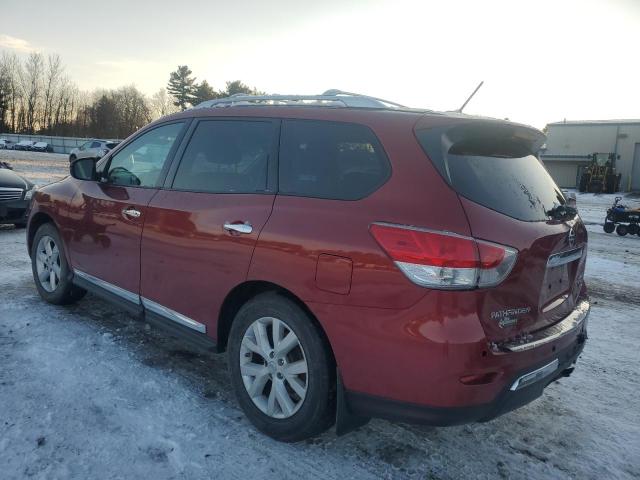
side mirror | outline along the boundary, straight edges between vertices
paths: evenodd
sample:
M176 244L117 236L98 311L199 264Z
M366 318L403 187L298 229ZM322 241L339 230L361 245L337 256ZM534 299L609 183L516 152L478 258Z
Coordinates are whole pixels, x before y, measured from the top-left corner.
M574 208L578 207L577 206L577 201L575 193L569 193L569 194L566 199L567 201L567 206Z
M83 159L78 159L72 162L70 166L70 175L74 178L80 180L84 180L93 181L97 180L96 165L96 159L92 158L81 158Z

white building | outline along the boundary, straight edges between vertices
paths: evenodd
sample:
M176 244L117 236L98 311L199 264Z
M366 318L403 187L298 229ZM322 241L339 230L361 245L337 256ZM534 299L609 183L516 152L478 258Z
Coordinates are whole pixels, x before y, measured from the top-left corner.
M569 188L577 187L582 170L589 164L588 156L594 153L614 153L620 156L616 161L616 171L621 174L620 190L625 191L640 191L640 120L595 120L591 121L566 121L547 124L547 142L540 154L541 159L559 186Z

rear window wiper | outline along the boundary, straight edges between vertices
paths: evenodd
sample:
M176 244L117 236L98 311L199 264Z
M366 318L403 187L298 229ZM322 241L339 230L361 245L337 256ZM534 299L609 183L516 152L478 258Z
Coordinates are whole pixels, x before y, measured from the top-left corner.
M544 213L551 218L556 219L572 218L576 216L578 212L576 208L570 206L566 205L558 205L549 210Z

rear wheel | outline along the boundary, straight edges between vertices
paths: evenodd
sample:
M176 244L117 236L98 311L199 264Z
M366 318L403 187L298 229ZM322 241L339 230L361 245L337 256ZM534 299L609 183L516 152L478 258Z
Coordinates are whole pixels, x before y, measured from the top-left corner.
M331 427L335 418L335 382L332 358L321 333L312 320L300 307L290 300L274 293L266 293L253 298L241 308L233 322L229 336L228 355L231 380L238 400L248 418L259 430L277 440L289 442L299 441L316 435Z
M630 224L628 227L628 233L632 235L635 235L639 233L640 229L640 226L639 228L638 224Z
M605 233L612 233L615 229L615 224L612 222L605 222L605 223L603 227Z
M74 303L85 295L86 291L72 284L70 269L65 258L62 241L56 228L50 223L45 223L38 228L34 238L31 252L32 270L37 289L41 297L49 303L60 305Z
M627 235L628 231L628 227L626 225L620 224L619 224L616 229L616 233L621 236L623 236Z

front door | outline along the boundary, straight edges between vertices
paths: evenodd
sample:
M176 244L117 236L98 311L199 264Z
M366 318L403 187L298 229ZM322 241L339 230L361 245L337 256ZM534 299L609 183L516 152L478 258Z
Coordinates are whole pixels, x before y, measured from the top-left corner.
M185 149L174 177L152 200L148 208L142 239L141 294L145 308L185 326L215 338L218 313L227 294L246 279L256 241L271 212L275 195L275 154L277 142L277 122L266 120L200 120L193 131L193 135Z
M184 126L184 122L176 122L154 128L143 133L105 160L101 182L79 181L79 192L74 196L71 207L67 243L74 274L90 282L98 285L129 300L138 302L140 279L140 238L149 202L157 192L158 185L163 181L169 159Z

